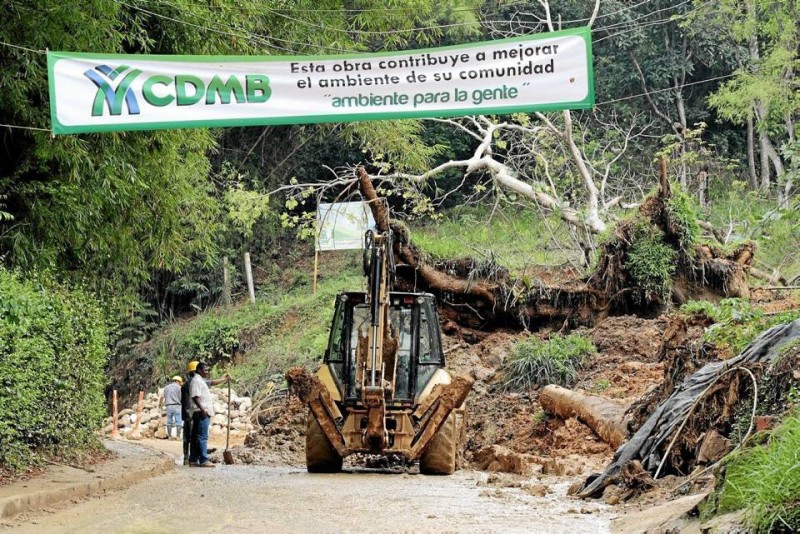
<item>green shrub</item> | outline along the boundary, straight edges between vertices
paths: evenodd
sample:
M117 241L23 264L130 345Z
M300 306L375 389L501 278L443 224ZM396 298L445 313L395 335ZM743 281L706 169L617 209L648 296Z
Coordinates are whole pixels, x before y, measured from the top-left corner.
M709 301L700 301L690 300L682 305L679 310L682 313L686 315L704 315L712 319L716 320L716 315L719 310L715 304Z
M716 322L705 331L705 340L732 354L738 354L751 342L763 332L773 326L793 321L800 318L800 311L794 310L772 315L765 315L763 311L751 305L749 301L742 299L733 298L721 300L718 305L705 301L689 301L680 308L681 313L694 314L702 313Z
M661 230L645 221L640 221L635 223L631 229L631 244L623 264L647 301L657 300L664 301L668 299L671 288L671 278L675 270L678 254L675 250L664 243L664 235Z
M586 356L596 352L595 346L586 338L580 335L573 334L567 336L555 335L546 342L533 337L527 339L517 344L514 348L511 356L504 365L503 372L506 379L502 387L507 390L526 391L533 387L554 384L565 386L571 385L577 379L577 371Z
M758 532L784 531L793 532L800 530L800 411L794 411L772 435L768 443L745 450L733 457L728 463L725 480L718 498L718 511L722 513L741 509L745 509L748 524Z
M44 277L25 279L0 268L0 470L17 471L37 462L39 454L69 457L96 443L95 432L100 426L104 412L103 397L104 376L103 371L108 353L108 324L97 300L85 292L64 287Z
M667 214L671 228L678 236L680 249L688 255L693 255L694 251L694 246L700 234L700 229L697 223L699 217L694 198L688 194L677 184L673 184L672 193L667 202Z

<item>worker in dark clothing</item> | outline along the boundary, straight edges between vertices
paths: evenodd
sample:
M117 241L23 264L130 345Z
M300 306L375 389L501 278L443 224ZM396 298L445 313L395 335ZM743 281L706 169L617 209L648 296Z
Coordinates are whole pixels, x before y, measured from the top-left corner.
M187 379L181 387L181 411L183 422L183 464L188 466L189 451L192 422L190 410L192 402L190 394L190 384L194 376L199 361L190 361L187 366Z

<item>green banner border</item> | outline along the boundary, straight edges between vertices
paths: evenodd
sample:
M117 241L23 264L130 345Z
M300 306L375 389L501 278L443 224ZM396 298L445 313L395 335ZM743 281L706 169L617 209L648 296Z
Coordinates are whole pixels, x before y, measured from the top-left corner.
M303 61L366 58L393 56L405 53L412 54L458 50L498 44L531 41L566 36L581 36L586 43L587 61L588 91L587 97L580 101L533 105L502 106L476 109L478 114L506 114L518 112L553 111L572 109L592 109L595 101L591 31L587 26L557 31L495 40L423 49L348 54L300 56L292 55L266 56L158 55L70 52L47 52L48 78L52 131L53 135L85 133L153 130L187 128L196 128L323 123L335 123L391 119L452 117L472 115L465 110L444 109L440 110L405 111L288 117L267 117L228 119L137 123L69 126L61 124L57 119L54 71L55 64L61 59L77 58L98 59L110 58L189 63L226 62L262 62L299 60Z

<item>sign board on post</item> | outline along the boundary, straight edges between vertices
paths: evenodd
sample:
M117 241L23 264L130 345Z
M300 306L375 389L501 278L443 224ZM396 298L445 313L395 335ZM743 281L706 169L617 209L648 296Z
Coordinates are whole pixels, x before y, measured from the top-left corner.
M54 134L198 127L235 126L335 122L387 119L438 117L589 108L594 104L591 39L590 30L586 27L498 40L422 50L329 56L166 56L47 52L52 126Z
M317 228L316 251L356 249L363 248L365 232L370 229L375 229L376 225L371 211L364 202L349 202L345 203L319 203L317 213Z

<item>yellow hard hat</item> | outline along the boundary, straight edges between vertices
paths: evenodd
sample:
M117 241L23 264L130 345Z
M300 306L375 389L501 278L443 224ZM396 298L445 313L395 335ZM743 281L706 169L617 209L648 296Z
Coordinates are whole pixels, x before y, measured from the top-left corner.
M183 380L181 376L175 375L177 376L173 376L171 380L173 381L177 381L178 382L183 383Z
M197 361L192 361L188 363L187 368L187 372L195 372L199 362Z

